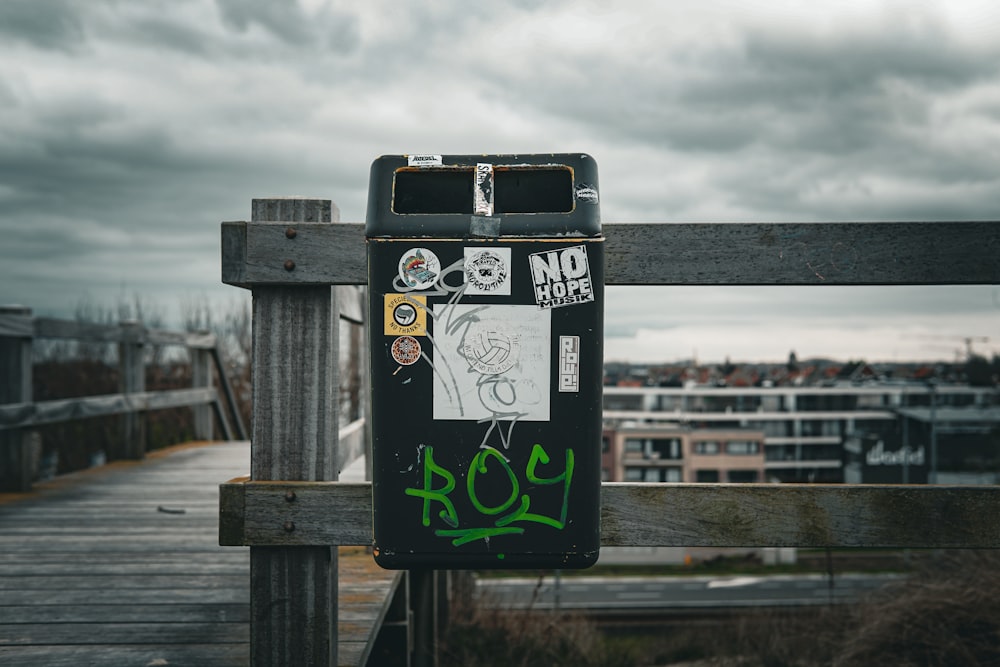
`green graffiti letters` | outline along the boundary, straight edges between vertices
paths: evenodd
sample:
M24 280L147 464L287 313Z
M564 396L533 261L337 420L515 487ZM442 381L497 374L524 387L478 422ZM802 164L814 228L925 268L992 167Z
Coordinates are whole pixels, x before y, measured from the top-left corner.
M519 486L515 475L503 455L495 449L490 448L479 451L473 460L467 476L467 489L469 498L475 508L484 515L496 515L508 509L515 501ZM489 456L500 460L500 465L507 473L511 487L511 492L506 501L495 507L485 507L478 498L475 487L476 474L487 473L486 463Z
M430 525L430 502L438 502L444 505L444 509L439 513L439 517L447 524L454 527L458 525L458 516L453 503L447 496L455 489L455 478L453 474L443 467L436 464L433 457L434 448L429 446L425 448L423 489L404 489L407 495L423 498L422 523L425 527ZM437 490L433 489L433 480L435 473L445 479L445 485Z
M532 448L524 472L524 478L529 487L522 493L522 484L507 458L498 450L489 447L479 450L470 464L466 478L466 493L471 506L481 518L494 517L493 525L462 527L454 504L449 496L456 488L456 476L434 460L434 448L429 446L424 449L423 488L405 488L406 495L422 498L422 526L431 527L431 505L436 502L444 506L437 515L448 527L435 529L434 535L452 538L451 544L456 547L479 540L487 540L497 535L522 534L526 529L522 526L511 525L521 523L536 523L560 530L565 528L575 461L573 449L567 449L565 453L565 465L562 471L551 476L545 476L551 463L550 457L542 445L535 443ZM529 511L531 504L531 490L562 484L561 504L557 517ZM499 489L498 498L509 487L509 492L499 504L493 505L482 499L484 488Z
M568 503L574 465L574 453L571 448L566 451L566 463L564 471L555 477L548 478L538 477L536 473L536 468L539 462L545 466L550 462L550 458L541 445L535 444L530 455L526 470L526 476L529 482L540 485L550 485L563 482L563 499L559 520L554 518L528 512L530 504L530 497L526 494L521 497L521 506L512 514L497 521L497 526L504 526L517 521L530 521L547 525L560 530L564 528L568 509Z

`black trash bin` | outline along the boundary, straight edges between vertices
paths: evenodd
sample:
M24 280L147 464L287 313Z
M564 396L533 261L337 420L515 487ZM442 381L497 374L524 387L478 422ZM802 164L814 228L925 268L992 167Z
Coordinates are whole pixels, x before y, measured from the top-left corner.
M374 551L377 564L389 568L433 567L448 568L587 567L596 561L599 550L602 419L604 258L595 161L583 153L542 155L382 156L372 164L366 230L368 248L373 467Z

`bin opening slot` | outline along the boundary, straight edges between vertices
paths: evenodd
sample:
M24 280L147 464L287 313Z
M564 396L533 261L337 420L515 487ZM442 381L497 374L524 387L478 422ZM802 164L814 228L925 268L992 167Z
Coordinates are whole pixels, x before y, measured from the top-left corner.
M427 169L405 168L395 171L392 208L396 214L472 214L474 210L474 190L475 166L464 168ZM571 168L562 166L517 168L496 166L494 170L494 214L515 213L567 213L572 211L574 206L573 173Z

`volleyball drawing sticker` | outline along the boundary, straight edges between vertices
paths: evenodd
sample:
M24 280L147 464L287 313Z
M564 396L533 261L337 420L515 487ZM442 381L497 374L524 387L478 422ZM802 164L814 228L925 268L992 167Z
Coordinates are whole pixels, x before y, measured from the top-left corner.
M467 247L464 249L465 259L464 265L465 271L466 295L500 295L509 296L511 292L511 248L495 248Z
M433 420L477 420L546 421L550 420L551 310L524 304L482 305L484 304L434 304L433 309L434 321L446 324L435 328L432 395Z
M398 275L406 287L416 290L424 290L429 289L435 285L441 273L441 267L440 262L434 252L425 248L412 248L401 256L398 266Z
M520 336L508 329L500 327L495 324L479 322L471 323L463 338L462 354L472 369L484 375L499 375L507 372L518 362L520 354Z

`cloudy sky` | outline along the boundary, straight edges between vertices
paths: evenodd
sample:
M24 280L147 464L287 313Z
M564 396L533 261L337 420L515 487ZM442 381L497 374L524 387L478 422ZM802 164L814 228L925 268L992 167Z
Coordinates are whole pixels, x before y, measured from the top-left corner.
M334 199L345 221L363 222L369 164L380 153L588 152L599 163L604 223L658 221L1000 220L1000 3L957 0L819 2L522 0L504 3L288 0L1 0L0 5L0 303L21 303L44 315L71 316L84 304L114 304L137 297L172 321L191 303L240 304L246 294L220 283L219 222L248 218L252 197L302 195ZM955 288L612 288L608 306L608 359L782 360L788 355L901 360L963 355L967 336L979 354L1000 353L1000 289L988 286Z

